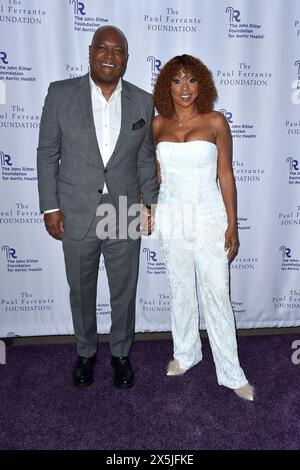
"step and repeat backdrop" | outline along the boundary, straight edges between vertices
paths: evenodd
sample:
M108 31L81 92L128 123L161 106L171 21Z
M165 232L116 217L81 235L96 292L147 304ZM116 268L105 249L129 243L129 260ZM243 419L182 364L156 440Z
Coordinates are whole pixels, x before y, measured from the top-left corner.
M230 125L234 142L233 164L238 193L238 219L240 239L240 252L231 267L231 298L238 328L300 326L300 22L300 0L294 0L0 0L0 157L1 161L0 216L0 337L63 334L73 333L61 243L49 237L44 228L38 205L36 166L36 151L41 113L48 86L51 81L80 76L88 72L88 49L94 30L103 25L116 25L124 31L129 41L129 60L125 78L150 92L164 63L173 56L186 53L199 57L212 70L219 95L215 109L224 114ZM142 242L137 303L136 331L170 331L170 299L164 264L157 240L145 237ZM97 312L99 333L109 333L110 323L109 294L103 260L100 261ZM200 311L201 328L205 327Z

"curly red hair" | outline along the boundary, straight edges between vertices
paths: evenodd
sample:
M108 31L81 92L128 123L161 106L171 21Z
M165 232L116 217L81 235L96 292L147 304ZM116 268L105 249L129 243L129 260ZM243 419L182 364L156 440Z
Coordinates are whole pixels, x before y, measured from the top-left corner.
M159 75L154 90L154 104L159 114L166 118L171 118L174 112L174 107L170 89L171 83L174 77L183 69L186 73L191 73L193 77L198 81L199 91L196 101L196 106L199 113L205 113L213 110L214 103L218 97L217 91L214 82L211 71L198 59L190 55L184 54L183 55L174 57L166 63Z

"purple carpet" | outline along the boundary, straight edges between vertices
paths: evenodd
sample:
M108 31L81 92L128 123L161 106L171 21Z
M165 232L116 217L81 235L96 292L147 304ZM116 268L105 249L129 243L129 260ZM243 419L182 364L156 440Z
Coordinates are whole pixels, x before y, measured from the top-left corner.
M241 364L250 382L254 384L257 390L256 401L252 403L240 399L230 390L218 385L208 340L203 338L203 361L181 377L166 377L165 367L172 354L172 344L170 340L136 341L131 355L136 377L136 384L132 390L118 390L112 384L109 347L107 343L99 345L94 384L85 390L76 390L71 383L71 372L75 356L75 344L60 345L9 346L7 350L7 365L0 365L0 410L1 414L0 437L0 450L28 449L57 450L63 449L132 450L156 450L277 449L300 449L300 366L292 363L292 343L300 335L239 336L239 352Z

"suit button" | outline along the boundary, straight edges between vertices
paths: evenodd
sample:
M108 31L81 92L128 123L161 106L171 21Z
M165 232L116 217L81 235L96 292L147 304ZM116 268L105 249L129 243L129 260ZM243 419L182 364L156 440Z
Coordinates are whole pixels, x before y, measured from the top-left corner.
M98 191L99 194L102 194L102 190L100 188Z
M105 173L107 173L107 169L105 167L104 172Z

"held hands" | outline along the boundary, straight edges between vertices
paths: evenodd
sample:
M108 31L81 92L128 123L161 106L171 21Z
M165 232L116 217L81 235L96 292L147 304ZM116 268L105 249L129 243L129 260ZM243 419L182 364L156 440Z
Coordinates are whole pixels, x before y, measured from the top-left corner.
M148 209L145 205L141 204L141 213L140 218L141 216L140 226L140 230L142 235L146 235L147 236L151 235L152 232L154 227L154 212L153 207L149 208Z
M237 254L239 247L239 242L237 228L236 226L230 227L232 226L228 226L227 230L225 232L225 241L224 248L227 252L227 257L229 261L232 261Z
M59 210L54 212L44 214L44 221L46 229L50 235L56 239L61 240L62 240L63 236L64 226L64 216L63 212Z

